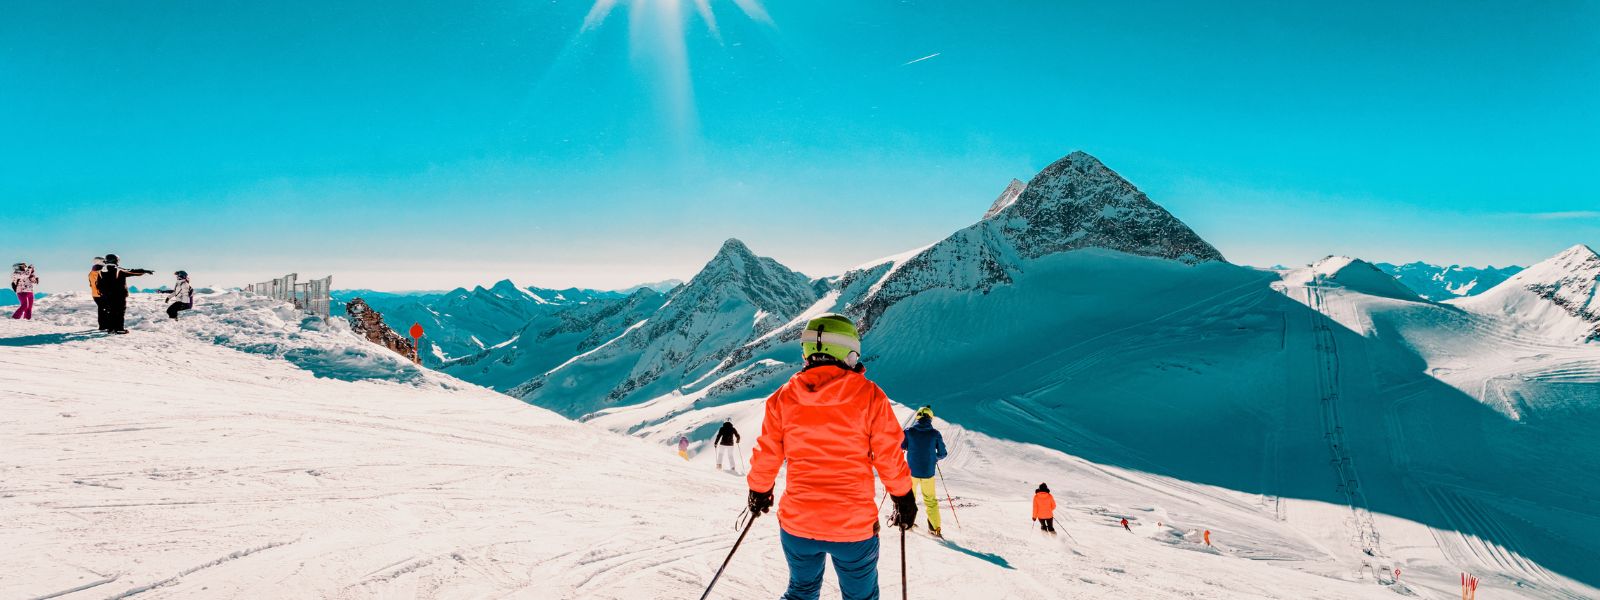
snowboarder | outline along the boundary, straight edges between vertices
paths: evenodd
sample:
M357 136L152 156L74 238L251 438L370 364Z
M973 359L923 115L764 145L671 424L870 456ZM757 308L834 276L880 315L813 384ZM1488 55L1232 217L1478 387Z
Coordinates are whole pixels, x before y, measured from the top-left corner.
M11 286L19 301L19 306L13 314L12 319L31 320L34 301L34 293L39 280L32 265L20 262L15 264L11 280Z
M916 511L908 468L899 447L904 434L884 392L864 376L860 362L860 337L852 321L838 314L825 314L810 320L800 338L805 367L766 400L762 429L750 462L748 506L753 516L769 512L774 502L773 488L778 471L787 460L786 490L778 512L781 544L791 572L785 599L816 599L821 591L825 556L830 554L844 600L878 599L879 520L871 478L874 470L895 502L893 525L903 531L915 525Z
M194 291L186 271L180 270L174 273L176 281L173 289L168 292L170 303L166 311L171 319L176 320L180 311L192 309L194 300Z
M1122 518L1120 523L1123 528L1128 531L1131 532L1130 524L1127 518Z
M1033 520L1040 524L1042 531L1052 534L1056 533L1053 526L1053 514L1056 504L1046 484L1041 482L1034 495L1033 502Z
M686 436L680 436L678 443L678 455L685 460L689 459L688 453L689 441Z
M104 258L99 256L93 258L93 263L88 274L89 289L97 311L98 330L107 332L108 314L98 286L98 281L104 270Z
M1209 529L1205 529L1203 535L1205 545L1209 547L1212 545L1211 540L1211 532Z
M129 277L145 275L154 272L146 269L125 269L120 266L120 261L117 255L109 253L104 258L105 264L94 285L99 290L106 313L106 330L114 334L128 334L124 321L128 294L126 282Z
M928 525L931 533L936 536L941 536L941 522L936 488L937 462L948 455L940 433L932 426L933 412L931 408L926 406L917 411L915 424L904 430L904 439L901 446L906 452L906 460L910 467L913 486L920 491L927 510Z
M714 438L717 469L722 470L724 464L728 464L737 475L739 464L735 450L735 444L741 441L739 433L734 427L730 419L725 419Z

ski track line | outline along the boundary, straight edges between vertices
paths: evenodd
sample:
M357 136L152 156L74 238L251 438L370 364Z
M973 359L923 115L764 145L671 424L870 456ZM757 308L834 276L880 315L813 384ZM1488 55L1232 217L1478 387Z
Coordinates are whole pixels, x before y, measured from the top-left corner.
M69 589L38 596L34 597L28 600L47 600L72 594L113 582L118 579L121 575L114 575Z
M618 573L619 577L616 581L624 581L653 571L665 565L691 559L697 555L692 551L716 546L725 541L726 535L717 534L686 540L664 547L625 552L594 560L579 563L585 570L594 570L574 587L574 591L582 592L591 585L598 583L625 566L636 566L625 573Z
M237 551L205 563L183 570L171 577L131 589L110 597L106 600L118 600L131 597L145 592L176 583L182 578L193 573L221 565L233 561L270 549L287 545L292 542L286 541L284 542L271 542L266 544Z

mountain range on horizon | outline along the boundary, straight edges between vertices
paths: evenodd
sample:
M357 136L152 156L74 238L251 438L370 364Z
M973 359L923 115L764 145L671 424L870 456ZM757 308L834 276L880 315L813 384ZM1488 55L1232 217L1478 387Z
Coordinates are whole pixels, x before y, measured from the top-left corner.
M629 296L562 294L500 283L420 308L439 325L494 333L495 338L442 339L424 364L567 416L664 443L679 436L702 437L723 418L754 419L761 400L800 366L795 340L806 319L828 311L851 316L861 327L868 372L902 404L934 404L942 417L984 434L1053 448L1095 461L1269 497L1340 504L1352 511L1353 550L1383 555L1408 552L1385 543L1385 514L1485 539L1482 522L1448 506L1467 501L1493 522L1530 521L1537 524L1501 547L1582 582L1600 582L1600 570L1572 557L1600 551L1600 513L1592 537L1583 537L1517 507L1529 504L1588 514L1564 471L1528 468L1523 459L1600 468L1600 452L1559 442L1600 420L1600 317L1592 303L1600 257L1581 243L1526 270L1377 265L1351 257L1330 257L1302 269L1272 271L1234 265L1192 229L1091 155L1075 151L1024 182L1011 181L978 221L935 243L825 277L807 277L728 239L694 278L665 292L642 288ZM1446 500L1418 490L1417 471L1452 481L1479 481Z
M1002 499L1037 486L1039 464L1073 476L1061 486L1062 503L1094 519L1112 515L1216 530L1230 545L1221 554L1300 574L1389 586L1373 593L1435 591L1465 570L1527 598L1590 598L1600 579L1600 511L1590 499L1600 494L1600 450L1591 441L1600 419L1600 257L1580 243L1490 285L1483 271L1410 268L1445 286L1446 300L1405 274L1355 257L1330 256L1298 269L1260 269L1234 264L1186 223L1093 156L1074 151L1025 181L1011 180L973 223L932 244L816 278L728 238L690 280L617 291L530 288L509 281L436 293L338 292L344 301L360 295L397 331L422 323L421 368L358 336L340 319L324 320L237 290L206 291L192 314L173 322L141 314L125 356L140 356L186 339L281 360L321 378L380 382L395 394L409 386L469 392L482 386L569 419L630 436L637 447L673 448L680 436L703 442L727 419L754 435L767 396L802 366L797 334L810 318L832 311L859 324L867 373L907 415L916 406L934 406L974 511L995 516L1008 512ZM92 317L87 297L66 293L41 305L55 328L6 342L26 345L67 335ZM1154 537L1179 550L1199 549L1177 530ZM1411 583L1348 573L1404 568ZM970 541L993 552L980 533Z

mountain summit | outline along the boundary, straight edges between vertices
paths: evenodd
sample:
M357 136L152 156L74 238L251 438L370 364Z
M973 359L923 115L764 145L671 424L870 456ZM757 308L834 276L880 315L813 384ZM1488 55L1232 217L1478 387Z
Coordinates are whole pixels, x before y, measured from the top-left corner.
M1513 276L1491 290L1473 298L1458 301L1462 307L1503 314L1525 322L1530 328L1558 338L1574 338L1589 342L1600 341L1600 255L1587 245L1578 244Z
M859 317L862 328L868 328L888 307L910 297L934 289L987 292L995 286L1010 283L1026 261L1077 250L1100 249L1191 264L1226 261L1220 253L1187 226L1094 157L1077 150L1045 168L1022 187L1014 180L993 204L986 218L888 268L870 268L843 276L842 283L871 279L875 281L860 299L851 303L849 312Z
M1013 204L995 215L1006 234L1014 240L1020 255L1030 258L1087 247L1098 247L1139 255L1170 259L1192 264L1210 261L1225 261L1223 255L1181 221L1152 201L1132 184L1087 153L1077 150L1045 168L1032 179Z
M510 390L512 395L576 418L601 408L668 393L705 375L729 354L768 330L781 326L818 299L810 279L770 258L757 256L740 240L730 238L690 281L674 289L665 304L612 339Z

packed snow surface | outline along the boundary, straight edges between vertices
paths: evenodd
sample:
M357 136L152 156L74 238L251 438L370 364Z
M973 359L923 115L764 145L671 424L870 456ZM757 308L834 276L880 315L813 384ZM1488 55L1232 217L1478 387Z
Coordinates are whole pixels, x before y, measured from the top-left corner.
M249 297L218 293L177 323L140 320L127 336L102 336L81 325L81 302L41 302L39 322L0 321L0 387L7 395L0 535L0 598L697 598L736 537L732 527L745 497L743 478L713 471L702 447L685 463L669 444L618 435L398 361L387 367L412 376L374 377L372 371L319 372L288 360L278 344L231 345L225 340L314 338L286 345L309 351L362 355L367 343L333 329L312 330ZM1092 463L1033 445L997 440L941 421L953 454L943 465L956 514L946 513L947 543L909 534L905 544L912 596L1026 598L1390 598L1396 592L1446 598L1449 566L1409 563L1401 584L1386 577L1390 564L1361 567L1331 558L1348 554L1335 543L1341 507L1297 502L1289 514L1326 515L1299 526L1280 521L1271 499ZM719 598L778 597L787 578L772 519L760 519L716 590ZM1042 479L1057 489L1061 538L1043 537L1027 519L1031 491ZM880 568L886 598L899 595L899 535L885 535ZM759 401L722 407L743 424L753 421ZM1213 530L1214 548L1200 542L1205 529ZM1122 516L1133 522L1132 533L1116 526Z

